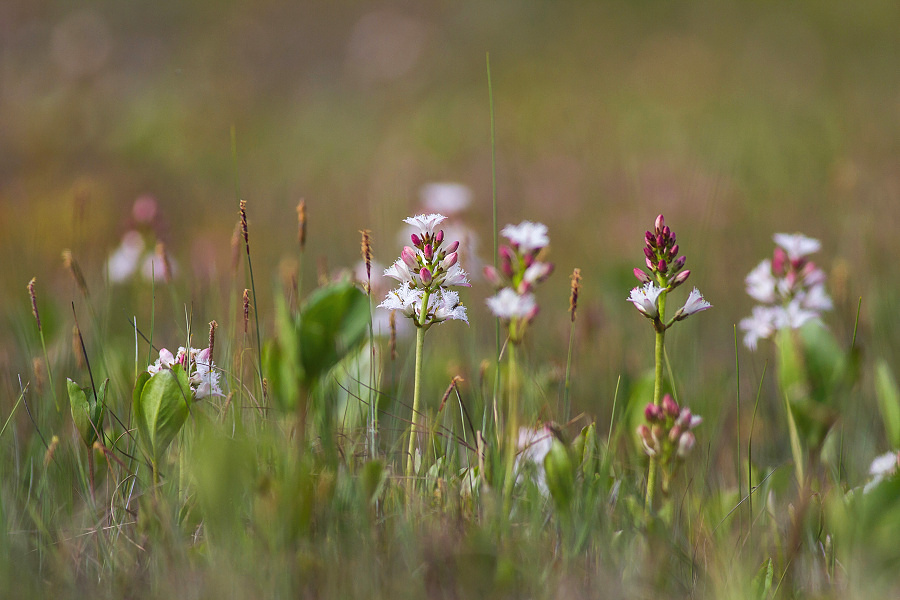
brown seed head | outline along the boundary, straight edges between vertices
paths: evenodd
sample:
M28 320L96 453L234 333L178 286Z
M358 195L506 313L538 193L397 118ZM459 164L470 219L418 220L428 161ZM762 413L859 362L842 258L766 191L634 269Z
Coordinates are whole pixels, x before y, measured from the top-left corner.
M246 201L241 199L240 204L240 215L241 229L245 244L246 252L249 257L249 239L247 218L246 211Z
M35 286L36 278L32 278L27 286L31 302L33 315L36 320L38 331L41 332L42 330L41 322L38 310L37 305L35 290Z
M80 342L79 331L77 325L74 325L72 331L72 348L73 354L76 360L76 365L78 369L83 369L85 365Z
M60 440L58 436L54 435L51 440L51 442L45 454L44 460L44 464L45 468L48 466L60 444Z
M301 250L305 249L307 221L305 200L301 199L296 208L298 220L298 243Z
M361 240L361 253L366 266L367 281L366 282L366 292L367 294L371 293L371 268L372 256L370 230L366 229L360 231L362 237Z
M215 342L215 336L216 330L218 326L217 321L213 320L209 324L209 341L208 345L209 351L209 361L212 362Z
M571 278L571 283L570 304L569 309L571 321L574 322L576 317L577 305L581 282L580 268L574 268Z

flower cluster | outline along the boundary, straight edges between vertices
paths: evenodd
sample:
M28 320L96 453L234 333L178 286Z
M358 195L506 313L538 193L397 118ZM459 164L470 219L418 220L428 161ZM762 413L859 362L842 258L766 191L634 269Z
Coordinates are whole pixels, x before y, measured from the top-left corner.
M822 247L819 241L800 234L779 234L773 235L776 246L772 259L765 259L745 277L746 292L761 304L754 307L751 316L742 320L739 327L745 332L744 344L752 350L756 349L758 340L769 338L780 329L795 329L812 320L819 318L822 312L829 310L834 306L825 289L825 273L806 257Z
M436 213L406 218L405 222L416 229L410 236L412 246L405 246L396 262L384 271L384 275L400 281L400 286L390 291L379 307L389 310L395 310L412 319L417 326L426 328L433 324L450 319L459 319L467 322L466 309L460 302L457 292L449 290L449 286L470 286L467 273L458 265L458 240L444 246L445 237L443 230L434 231L446 217Z
M702 421L702 417L692 414L688 407L680 407L670 394L666 394L663 398L661 405L648 404L644 412L647 424L642 424L638 427L637 432L645 452L648 456L657 458L662 464L666 464L673 458L682 459L686 458L696 443L695 437L691 430L698 426Z
M173 365L178 364L182 366L189 377L189 382L194 395L194 399L198 400L210 396L224 396L219 384L220 374L210 356L210 348L201 349L180 347L174 356L167 348L160 349L159 358L147 370L151 377L164 369L171 369Z
M663 324L660 312L660 298L686 281L690 275L690 270L683 270L687 258L683 255L678 257L679 247L676 241L676 234L666 224L662 214L656 218L654 231L645 231L645 262L650 274L639 268L634 268L634 276L643 284L631 290L628 300L645 316L653 321L657 331L663 331L674 323L711 307L696 287L692 291L683 307L667 322Z
M546 225L524 221L518 225L508 225L501 230L501 234L509 240L510 244L499 248L500 266L499 271L491 266L485 266L484 271L485 278L499 291L487 300L488 306L494 315L510 325L510 339L514 342L520 342L525 329L538 313L538 306L531 291L534 285L547 279L553 271L554 264L540 260L549 242Z

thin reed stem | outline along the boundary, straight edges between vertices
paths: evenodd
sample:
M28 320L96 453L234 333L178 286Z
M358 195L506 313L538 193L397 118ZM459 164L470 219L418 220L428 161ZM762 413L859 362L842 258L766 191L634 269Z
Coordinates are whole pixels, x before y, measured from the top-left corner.
M493 265L496 270L498 266L498 214L497 191L496 164L495 119L493 95L489 53L486 53L486 63L488 90L490 125L491 164L492 182L493 254ZM495 318L495 354L496 358L493 397L493 408L496 413L500 387L501 336L500 331L500 320Z
M507 348L508 362L507 392L508 396L507 424L506 473L503 490L504 506L504 513L508 515L511 509L512 495L515 479L515 460L517 452L518 438L519 384L517 361L517 344L510 341Z

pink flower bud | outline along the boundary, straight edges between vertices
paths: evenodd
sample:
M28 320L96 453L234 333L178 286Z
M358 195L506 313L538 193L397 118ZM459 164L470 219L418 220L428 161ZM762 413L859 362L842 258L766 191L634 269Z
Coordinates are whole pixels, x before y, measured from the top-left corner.
M668 416L674 418L679 415L679 407L677 403L674 399L670 394L666 394L663 398L661 404L662 409L666 414Z
M640 268L634 268L633 272L636 278L643 284L649 283L651 280L650 276Z
M686 256L681 256L674 261L672 265L672 271L679 271L683 267L686 262Z
M499 274L493 266L488 265L484 267L483 272L485 278L492 286L499 287L501 284L501 282Z
M670 429L668 437L670 441L674 443L678 440L682 433L683 429L677 424Z
M668 257L670 260L675 258L678 252L679 246L675 243L670 249L668 253Z
M676 287L680 285L685 282L688 278L691 272L690 270L685 270L677 274L672 282L672 287Z
M425 285L429 285L432 281L432 274L428 268L423 267L420 271L419 274L422 281Z
M677 415L676 426L686 429L690 428L690 425L692 421L692 417L690 409L684 406Z
M653 233L649 231L645 231L645 244L648 246L652 246L655 242L655 237Z
M653 260L649 257L645 259L645 262L648 268L651 272L656 272L656 264L652 261Z
M665 222L664 217L661 213L657 218L655 222L655 228L657 232L661 232L664 227L665 227Z
M644 410L644 414L645 418L648 422L652 423L663 420L664 418L663 412L660 406L658 406L652 403L648 403Z
M425 244L423 252L424 256L427 261L431 261L433 258L433 248L432 244Z
M411 240L412 244L416 247L420 246L422 241L420 237L416 234L412 234L411 236Z
M659 250L665 246L665 240L662 234L663 233L658 233L655 240L656 244L656 246Z
M437 234L435 236L435 244L439 246L442 242L444 238L444 232L443 230L439 230Z
M650 247L645 247L644 250L645 257L649 260L652 260L654 257L654 253Z
M401 252L400 256L402 260L410 269L415 270L419 268L416 258L416 253L414 249L406 245Z
M773 273L779 277L784 275L787 261L787 253L781 248L776 246L773 257L772 264Z
M448 245L446 249L447 254L456 252L458 250L460 243L459 241L455 241Z
M442 269L446 270L453 266L453 265L457 263L458 259L458 255L456 252L452 252L445 257L442 261L440 265Z
M657 265L657 270L661 273L666 273L668 269L668 266L665 260L660 260Z

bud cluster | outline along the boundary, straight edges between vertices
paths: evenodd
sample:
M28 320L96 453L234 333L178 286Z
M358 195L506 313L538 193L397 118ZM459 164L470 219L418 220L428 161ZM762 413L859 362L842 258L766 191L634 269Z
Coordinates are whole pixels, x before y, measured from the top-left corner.
M656 220L654 231L645 232L645 261L650 274L639 268L634 268L634 275L643 285L633 288L627 300L633 303L639 312L653 321L654 328L659 332L663 332L675 322L711 307L710 303L705 300L697 288L692 290L686 302L669 321L664 322L661 308L661 301L667 293L684 283L690 275L690 270L683 270L686 260L684 255L678 256L679 247L676 241L676 235L665 223L663 215L659 215Z
M634 275L643 285L654 281L664 288L669 291L685 282L690 274L690 270L682 270L687 258L683 255L678 257L679 247L676 241L676 234L665 224L664 215L659 215L656 219L654 231L645 231L645 243L644 252L646 265L650 272L649 274L638 268L634 268Z
M680 460L686 459L696 442L694 435L691 430L698 426L702 421L702 417L692 414L688 407L680 407L670 394L666 394L660 405L649 403L645 409L644 414L647 423L639 425L637 432L645 452L648 456L656 458L662 464L667 464L674 458Z
M778 330L787 328L796 329L811 320L819 318L822 312L829 310L834 306L825 289L826 274L806 257L822 247L819 241L800 234L779 234L773 235L776 246L772 259L764 259L745 277L746 293L762 304L754 307L751 316L742 320L739 325L745 333L744 344L751 349L755 349L759 339L769 338Z
M437 213L406 218L405 222L414 227L416 232L410 235L411 246L405 246L396 262L383 273L401 283L400 287L390 291L379 307L391 310L398 310L407 317L413 318L417 326L424 327L449 319L467 320L465 310L459 301L458 293L448 290L448 286L470 286L467 273L458 266L458 240L444 245L445 239L444 230L434 230L446 217Z
M525 328L537 315L539 308L535 301L532 290L535 285L544 281L551 275L554 265L542 260L549 242L546 225L524 221L518 225L507 225L500 233L509 240L509 244L499 248L500 269L489 266L484 267L484 277L498 292L487 300L487 304L494 315L510 325L510 339L514 342L520 341Z

